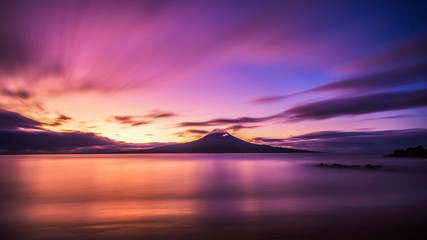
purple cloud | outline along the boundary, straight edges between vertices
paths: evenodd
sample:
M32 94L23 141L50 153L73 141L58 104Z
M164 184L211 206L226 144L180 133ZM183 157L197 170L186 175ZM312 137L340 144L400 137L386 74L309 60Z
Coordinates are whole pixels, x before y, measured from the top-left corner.
M154 112L143 116L138 115L132 116L134 115L113 116L106 120L109 121L116 122L120 124L127 125L131 126L131 127L143 125L151 123L159 119L168 118L177 116L177 114L172 112L152 111Z
M166 118L178 116L177 115L176 113L168 112L154 112L154 113L146 115L145 117L153 119Z
M427 88L410 91L397 91L382 93L377 93L352 97L342 98L337 98L296 106L277 114L265 117L261 117L255 118L251 117L229 118L217 118L205 121L195 122L184 122L179 124L178 127L197 126L221 126L233 124L260 123L276 119L280 119L288 121L319 120L351 115L358 115L379 112L418 108L427 106Z
M269 138L261 137L257 137L255 138L254 138L250 141L257 143L263 143L261 144L268 143L279 143L284 141L286 139L280 138Z
M177 135L179 137L184 137L189 135L193 136L197 136L204 135L210 132L210 131L199 129L187 129L186 131L176 132L175 135Z
M272 96L268 97L264 97L253 99L248 101L248 103L255 104L265 104L275 102L288 98L292 96L297 95L298 94L290 94L290 95Z
M248 101L249 103L256 104L263 104L275 102L294 96L310 93L317 92L337 91L354 93L372 91L381 90L394 87L404 86L412 84L426 83L427 73L427 62L422 62L417 64L396 68L361 76L337 81L304 91L292 94L259 98Z
M258 118L250 117L230 118L218 118L206 121L198 122L184 122L179 124L178 127L197 126L216 126L232 124L256 123L261 122L263 122L274 118L277 116L270 116L268 117L264 117Z
M226 131L231 130L235 132L236 132L242 129L251 129L261 127L258 125L250 125L234 124L236 125L232 125L224 129Z
M402 86L417 83L426 83L427 73L427 62L422 62L417 64L416 64L388 70L358 77L351 78L339 81L338 81L315 88L306 92L327 91L366 91L379 90L398 86Z
M5 88L1 90L1 93L6 96L14 98L27 99L31 96L29 92L25 90L19 90L13 91Z
M168 145L172 143L158 143L136 144L115 141L108 138L99 136L93 133L75 132L63 132L41 131L4 130L0 130L0 154L11 154L34 153L108 153L124 151L138 150Z
M353 131L349 132L341 131L322 131L299 135L286 138L254 138L252 141L259 144L273 144L277 146L283 146L301 149L307 149L317 151L321 151L343 153L389 153L396 149L405 149L408 147L420 145L427 146L427 129L422 128L420 129L388 130L382 131Z
M408 109L427 106L427 88L423 88L423 89L411 91L401 91L381 93L345 98L337 98L329 100L320 101L308 104L296 106L287 110L282 113L282 116L292 121L309 120L307 119L318 120L349 115L357 115L378 112Z
M97 153L114 152L132 150L138 150L167 145L172 143L157 143L135 144L116 141L108 138L99 136L94 133L86 132L55 132L42 129L41 126L45 124L23 116L17 113L0 109L0 154L35 153ZM56 121L61 123L73 119L61 113L57 118Z
M17 129L40 129L42 123L29 118L25 117L20 114L0 109L0 129L16 130Z
M384 51L340 67L335 70L339 72L346 71L351 71L357 76L340 80L307 90L291 94L270 96L254 99L247 102L254 104L265 104L275 102L294 96L315 92L339 91L350 92L361 92L381 90L388 88L420 83L426 83L427 73L427 64L426 60L427 54L427 35L421 35L394 45Z
M418 35L389 46L386 50L358 60L342 65L333 70L335 72L357 72L380 68L386 68L398 64L404 64L408 62L413 62L421 59L425 59L427 55L427 35Z
M59 114L58 116L53 122L49 123L45 123L42 125L53 126L59 126L66 122L70 121L71 119L72 121L72 118L63 114Z
M120 124L133 126L137 126L147 124L152 122L150 121L145 121L138 119L138 116L114 116L111 120L111 117L109 121L114 121Z

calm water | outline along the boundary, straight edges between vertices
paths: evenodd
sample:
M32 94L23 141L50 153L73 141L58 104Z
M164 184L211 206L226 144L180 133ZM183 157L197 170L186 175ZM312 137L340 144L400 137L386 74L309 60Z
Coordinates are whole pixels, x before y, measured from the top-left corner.
M293 154L166 154L136 155L44 155L0 156L0 235L4 239L238 239L426 239L427 215L427 159L395 159L369 155ZM379 164L383 166L382 170L327 169L314 166L320 162L350 164Z

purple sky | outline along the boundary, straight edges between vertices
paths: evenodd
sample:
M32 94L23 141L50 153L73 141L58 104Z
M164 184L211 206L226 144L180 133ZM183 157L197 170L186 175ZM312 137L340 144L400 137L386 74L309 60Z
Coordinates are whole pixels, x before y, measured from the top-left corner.
M66 152L103 151L107 149L133 149L157 146L167 143L191 141L216 128L225 129L244 140L271 145L334 152L385 152L420 144L427 146L426 127L427 115L427 6L422 1L148 1L1 1L0 6L0 131L1 152Z

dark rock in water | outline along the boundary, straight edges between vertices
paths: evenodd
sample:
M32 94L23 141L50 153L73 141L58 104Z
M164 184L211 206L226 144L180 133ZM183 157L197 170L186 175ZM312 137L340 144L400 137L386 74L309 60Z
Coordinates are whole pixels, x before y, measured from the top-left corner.
M427 158L427 151L420 145L414 148L411 147L406 150L396 150L392 153L384 156L387 157L410 157L423 158Z
M359 169L363 166L359 165L350 165L334 163L330 165L323 163L318 164L320 165L316 165L320 167L338 168L355 169ZM379 165L374 165L368 164L363 167L366 169L373 169L373 170L381 168L383 168Z
M331 167L336 168L340 168L345 167L341 164L333 163Z
M367 164L363 167L366 169L367 169L373 170L378 169L382 167L379 165L374 166L370 164Z

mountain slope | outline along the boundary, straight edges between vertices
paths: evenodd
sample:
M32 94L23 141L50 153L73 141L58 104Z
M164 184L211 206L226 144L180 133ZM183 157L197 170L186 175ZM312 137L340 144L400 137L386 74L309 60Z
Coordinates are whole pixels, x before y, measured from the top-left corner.
M199 139L191 142L185 143L176 144L149 149L145 150L141 150L132 152L133 153L294 153L311 152L309 151L286 148L267 146L269 145L263 145L253 144L240 139L233 136L226 132L215 130L214 131Z

